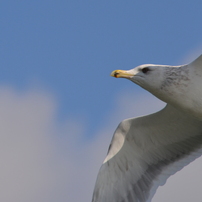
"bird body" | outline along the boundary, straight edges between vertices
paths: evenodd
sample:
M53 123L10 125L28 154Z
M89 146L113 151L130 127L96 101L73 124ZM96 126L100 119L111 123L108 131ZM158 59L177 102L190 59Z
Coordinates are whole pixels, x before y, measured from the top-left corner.
M175 173L194 160L202 154L202 60L202 55L193 62L187 65L177 66L153 65L141 65L131 70L127 71L117 70L113 71L111 75L118 78L126 78L139 85L163 101L167 103L166 107L160 111L150 115L123 120L117 128L112 139L110 147L107 156L102 165L98 174L93 196L92 202L150 202L159 185L163 185L169 176Z

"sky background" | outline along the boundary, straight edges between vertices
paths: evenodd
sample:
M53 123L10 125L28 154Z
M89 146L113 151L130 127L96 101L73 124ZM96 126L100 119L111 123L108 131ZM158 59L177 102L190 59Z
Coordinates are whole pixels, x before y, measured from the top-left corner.
M97 173L105 156L114 131L120 121L126 118L148 114L161 109L165 104L131 82L123 79L115 79L109 76L113 69L129 69L144 63L150 63L174 65L184 64L191 61L202 53L202 28L201 24L202 14L202 0L188 1L177 0L163 1L134 1L63 0L56 1L48 0L34 0L27 1L1 0L0 5L0 160L0 201L14 202L64 202L91 201L92 194ZM170 178L165 186L159 188L152 202L180 202L201 201L201 182L202 158L200 158L180 172Z

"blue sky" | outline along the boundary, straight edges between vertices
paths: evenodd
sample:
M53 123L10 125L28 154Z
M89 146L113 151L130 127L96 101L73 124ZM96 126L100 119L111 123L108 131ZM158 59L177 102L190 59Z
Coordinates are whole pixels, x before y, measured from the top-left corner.
M6 104L12 100L18 103L26 103L32 108L32 102L29 97L33 98L38 103L47 103L50 107L44 113L51 114L57 132L53 136L59 146L65 148L70 140L74 142L71 150L60 151L64 161L68 159L64 153L71 152L79 159L80 153L76 153L77 147L84 143L97 141L102 130L107 124L111 122L109 138L105 143L107 147L113 132L119 121L132 115L134 111L127 108L128 102L133 109L133 99L138 99L140 104L139 114L144 114L145 110L141 103L148 105L149 100L141 100L147 93L139 87L123 79L115 79L109 76L111 71L115 69L130 69L140 64L147 63L178 65L184 62L193 55L197 57L202 49L202 39L201 14L202 1L159 1L155 0L151 1L78 1L52 1L48 0L34 1L25 1L1 0L0 7L0 84L2 96L8 96L8 100L2 102L2 106L9 110L11 106ZM33 109L43 111L47 104L39 104L39 108ZM75 140L71 139L74 132L80 136ZM99 152L103 152L102 159L106 152L103 147ZM88 191L88 201L92 191L90 187ZM92 182L89 186L93 186L95 179L93 174ZM26 107L22 104L22 110L29 111ZM96 163L100 165L103 161L99 159ZM83 164L84 168L88 162L88 158ZM46 201L40 198L36 198L40 201ZM17 117L18 113L22 114L14 110ZM12 103L18 108L18 104ZM74 131L71 135L68 131ZM94 173L98 171L96 166ZM72 200L77 201L73 196ZM56 199L62 201L66 199ZM125 95L127 99L123 100ZM125 109L127 113L123 114ZM121 111L118 107L122 107Z
M1 39L1 65L0 84L13 86L18 90L23 90L28 88L32 85L36 85L40 88L41 86L56 96L59 103L59 118L71 115L77 117L84 116L88 121L88 127L91 128L95 124L97 128L101 123L105 113L113 106L113 98L118 93L117 89L122 90L126 89L131 90L135 90L139 88L124 81L116 81L109 77L110 72L116 68L129 69L143 63L176 64L180 63L182 58L193 49L201 45L201 39L202 29L199 21L201 17L201 0L194 3L179 1L129 1L125 2L121 1L6 1L1 1L1 22L0 27L1 31L0 35Z

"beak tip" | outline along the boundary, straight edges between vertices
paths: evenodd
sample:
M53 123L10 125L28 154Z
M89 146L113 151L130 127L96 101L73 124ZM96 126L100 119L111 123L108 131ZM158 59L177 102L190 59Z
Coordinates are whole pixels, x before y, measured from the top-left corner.
M116 70L115 70L111 72L110 76L115 77L116 77L116 73L117 75Z
M117 78L132 78L130 77L135 76L127 71L123 70L115 70L111 72L110 76Z

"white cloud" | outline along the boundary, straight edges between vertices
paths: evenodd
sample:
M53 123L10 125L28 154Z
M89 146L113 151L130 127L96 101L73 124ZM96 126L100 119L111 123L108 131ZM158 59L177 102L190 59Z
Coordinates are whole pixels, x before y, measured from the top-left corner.
M87 141L83 141L84 124L68 119L63 123L58 123L56 116L57 106L53 97L45 93L32 90L25 93L17 93L11 89L1 88L0 91L0 179L0 201L14 202L42 202L91 201L94 185L99 168L104 159L115 128L121 120L133 116L138 116L154 112L163 107L162 103L147 92L138 95L127 93L115 99L115 108L106 117L106 121L97 133L95 137ZM175 195L175 189L179 189L179 186L185 187L185 183L186 179L191 184L191 190L196 184L200 185L200 181L197 175L202 164L198 163L197 167L189 166L191 170L184 174L183 171L174 176L174 182L172 179L160 190L157 193L154 201L158 202L162 201L166 202L165 197L169 196L168 201L186 201L178 199L179 195L171 200L171 195ZM197 181L191 181L195 175ZM176 181L180 181L180 185L176 185ZM193 194L193 189L189 194ZM184 188L188 194L187 188ZM200 190L197 196L200 196Z

